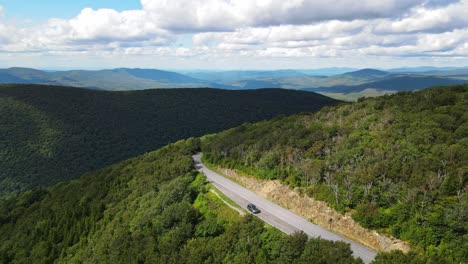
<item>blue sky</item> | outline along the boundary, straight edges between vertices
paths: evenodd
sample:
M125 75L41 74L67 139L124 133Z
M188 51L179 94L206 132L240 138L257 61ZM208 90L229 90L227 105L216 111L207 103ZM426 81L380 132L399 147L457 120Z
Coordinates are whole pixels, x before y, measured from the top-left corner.
M173 69L259 69L343 67L363 68L367 67L384 68L415 66L467 66L468 56L468 0L303 0L299 1L267 0L134 0L127 1L95 0L66 1L44 0L0 0L0 67L69 68L88 69L126 67L135 67Z
M101 8L111 8L120 11L132 9L137 9L141 8L140 0L64 0L60 1L56 0L0 0L0 4L13 16L19 19L30 19L36 22L44 22L50 18L71 18L77 15L84 8L88 7L96 9Z

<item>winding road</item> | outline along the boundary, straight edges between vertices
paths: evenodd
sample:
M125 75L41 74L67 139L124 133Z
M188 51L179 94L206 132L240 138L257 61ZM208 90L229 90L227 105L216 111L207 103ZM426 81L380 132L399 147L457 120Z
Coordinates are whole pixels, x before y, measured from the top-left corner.
M236 183L207 168L201 161L202 154L200 153L193 156L196 169L205 174L208 180L220 191L234 202L243 208L246 208L247 204L252 203L256 205L261 211L257 216L262 220L287 234L291 234L298 231L302 231L310 237L320 237L323 239L335 241L342 241L350 244L354 256L359 257L366 263L370 263L376 257L376 252L367 247L334 233L310 222L304 218L264 198Z

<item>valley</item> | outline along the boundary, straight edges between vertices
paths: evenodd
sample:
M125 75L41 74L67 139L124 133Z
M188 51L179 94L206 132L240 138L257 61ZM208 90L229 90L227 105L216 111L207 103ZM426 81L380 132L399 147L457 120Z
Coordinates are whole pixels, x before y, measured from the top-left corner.
M242 91L233 91L210 89L169 89L117 92L101 91L64 87L24 84L26 85L0 85L0 184L0 197L5 197L40 187L50 186L60 181L74 179L86 172L96 170L123 160L140 155L181 139L200 136L221 131L246 122L253 122L270 119L276 116L304 112L317 111L323 106L336 104L340 102L314 93L273 89Z
M13 0L0 2L0 264L311 264L468 264L468 15L468 0L357 1L345 0L200 0L64 1Z
M253 262L283 259L288 261L314 259L320 254L324 262L369 263L427 262L456 263L465 260L464 246L466 195L466 129L467 85L441 87L360 100L356 103L341 103L313 93L273 89L246 91L199 90L195 89L152 90L118 93L64 87L28 86L4 86L1 95L4 118L2 129L9 138L2 143L21 142L31 136L31 124L37 127L38 138L21 149L10 147L17 152L3 162L23 157L30 161L28 149L50 159L63 141L52 141L63 132L64 121L52 107L62 110L63 117L74 118L67 108L79 113L71 104L76 100L81 111L92 111L83 120L95 133L111 123L114 129L125 123L126 129L140 126L127 123L141 120L132 115L122 120L138 104L139 113L155 113L153 107L163 102L170 107L170 93L177 94L177 106L186 105L193 110L194 91L203 98L198 102L211 102L223 107L229 102L234 103L227 109L238 111L235 117L245 118L259 102L266 102L257 116L265 121L248 123L220 132L225 128L219 127L209 134L171 144L156 151L108 166L102 163L93 171L87 167L79 178L58 170L44 159L44 167L56 169L55 178L36 189L16 189L0 200L0 230L3 236L0 258L3 262L40 260L64 262L77 261L119 262L137 256L142 261L182 261L212 259L241 256ZM385 234L409 243L410 250L388 252L377 246L379 253L362 253L359 245L326 232L321 236L336 242L315 238L317 227L291 227L295 220L275 220L274 214L289 215L289 211L271 214L268 208L281 208L246 195L239 202L242 206L253 201L265 210L265 221L292 236L286 236L248 215L242 216L206 189L206 179L195 171L192 155L201 150L204 158L209 164L261 179L275 180L324 205L311 220L324 223L321 215L327 206L336 210L336 226L330 228L352 237L351 232L371 234L375 230L383 235L376 239L382 243ZM278 105L285 104L281 111L302 112L301 106L317 112L274 117L282 112L266 112L270 103L278 110ZM234 247L247 236L254 241L256 250L246 250ZM220 108L208 108L206 115L218 125L221 120L231 120L234 116L213 119L213 112L223 113ZM347 217L358 223L352 230L343 230L341 220ZM251 106L242 98L246 94L259 96ZM117 120L103 119L103 114L111 113L115 116L116 111L122 111ZM99 140L88 147L81 145L83 153L92 152ZM9 172L7 181L23 181ZM296 199L295 205L283 205L294 211L301 203ZM83 108L84 103L94 102L96 109ZM184 92L190 100L180 104ZM385 245L398 241L387 237ZM94 138L91 133L80 142ZM396 244L394 249L409 250ZM126 141L115 141L114 145L119 146ZM131 143L132 147L149 145ZM226 94L228 99L220 100L222 94ZM230 187L223 192L229 197ZM271 237L267 242L259 237ZM54 101L68 104L54 105ZM202 248L218 248L207 251ZM70 93L75 95L65 100ZM41 181L28 181L35 184Z
M272 261L291 262L300 261L305 263L310 261L354 263L363 263L360 259L353 258L348 244L315 238L309 239L302 232L287 236L248 214L244 217L226 205L207 189L206 178L193 167L192 155L200 148L196 139L188 139L94 172L87 173L78 179L57 184L51 188L27 192L15 199L0 200L0 263L50 262L67 263L73 262L100 263L127 263L135 261L157 263L219 263L232 261L255 263L268 263Z

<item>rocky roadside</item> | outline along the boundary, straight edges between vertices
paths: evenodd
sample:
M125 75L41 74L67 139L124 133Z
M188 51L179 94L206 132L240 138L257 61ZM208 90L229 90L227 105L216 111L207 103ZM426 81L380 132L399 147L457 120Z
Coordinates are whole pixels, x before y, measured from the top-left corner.
M283 185L277 180L261 180L250 176L242 175L235 170L222 168L216 168L216 170L229 177L240 184L262 196L304 217L314 223L343 235L353 240L369 247L379 252L388 252L394 250L400 250L406 253L411 249L408 243L385 234L381 234L374 230L370 230L363 227L351 218L351 214L347 213L344 215L331 208L324 202L315 200L302 193L297 189L293 190L288 187Z

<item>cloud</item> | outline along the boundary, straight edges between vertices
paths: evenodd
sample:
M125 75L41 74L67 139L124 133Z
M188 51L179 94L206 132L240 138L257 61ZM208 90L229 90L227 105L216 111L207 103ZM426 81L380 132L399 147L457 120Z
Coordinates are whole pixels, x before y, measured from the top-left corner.
M283 25L271 27L266 27L244 28L239 29L234 32L217 32L201 33L194 35L193 42L197 45L209 45L210 43L223 42L234 44L259 45L266 43L274 44L273 43L289 42L293 41L298 42L309 42L315 40L320 40L355 34L363 30L367 22L362 20L348 21L347 22L334 20L330 21L311 25Z
M362 0L358 2L351 0L320 1L316 0L292 0L288 1L280 0L183 0L176 1L165 0L141 0L143 10L151 14L153 18L164 28L174 31L192 32L215 31L231 31L244 27L263 27L283 25L303 25L320 22L326 20L348 20L382 18L399 16L416 5L425 3L421 0L408 0L404 1L392 0Z
M325 58L341 59L358 56L367 59L371 56L394 57L431 57L467 56L468 16L464 15L468 7L468 0L379 0L362 0L358 2L354 0L247 0L141 0L142 8L138 10L117 11L112 9L84 9L71 19L50 19L44 23L32 26L19 26L9 21L0 5L0 53L34 53L55 56L73 54L101 56L106 59L113 56L170 58L174 59L241 58L248 60L275 58ZM193 34L192 43L183 41L184 46L180 48L178 39Z
M24 51L76 50L87 49L91 50L98 49L108 49L132 46L156 46L167 45L175 40L175 36L166 30L160 28L147 17L147 13L141 10L132 10L120 12L110 9L102 9L94 10L89 8L85 8L75 17L69 20L63 19L49 19L46 23L27 28L17 28L14 35L18 38L14 45L4 46L2 50L8 50L13 52ZM10 28L14 26L9 25Z
M71 31L69 34L70 38L80 40L107 40L139 40L150 39L159 36L168 35L166 31L161 29L147 17L147 13L141 10L135 10L120 12L110 9L104 9L94 10L86 7L77 17L65 22Z
M139 10L133 10L120 12L110 9L103 9L95 10L87 8L82 10L78 16L69 20L55 19L49 20L46 24L39 27L40 34L44 34L47 39L53 39L63 43L82 44L120 43L125 46L127 42L134 45L139 45L136 43L150 43L153 45L165 45L173 41L172 34L160 28L148 18L146 12Z
M332 27L333 23L329 22L308 26L284 26L265 28L252 28L240 30L234 32L212 33L202 33L194 35L194 43L198 46L204 46L245 55L253 57L289 57L343 57L359 55L364 56L390 56L397 57L418 56L425 57L429 56L438 57L446 56L457 49L458 56L467 56L466 48L462 48L468 40L468 29L455 30L447 32L426 34L427 33L411 34L372 34L374 24L364 25L359 21L339 22L340 27ZM330 31L320 31L319 28L330 28Z
M447 6L443 6L436 8L421 7L414 10L410 16L394 21L385 21L376 27L376 31L384 34L391 33L410 33L419 32L438 33L467 27L468 23L468 16L466 15L468 10L468 0L463 0L463 1L452 3Z
M0 45L10 44L13 39L15 35L15 29L8 23L4 20L5 16L4 14L4 10L3 6L0 5ZM1 46L0 47L0 52L1 50Z

